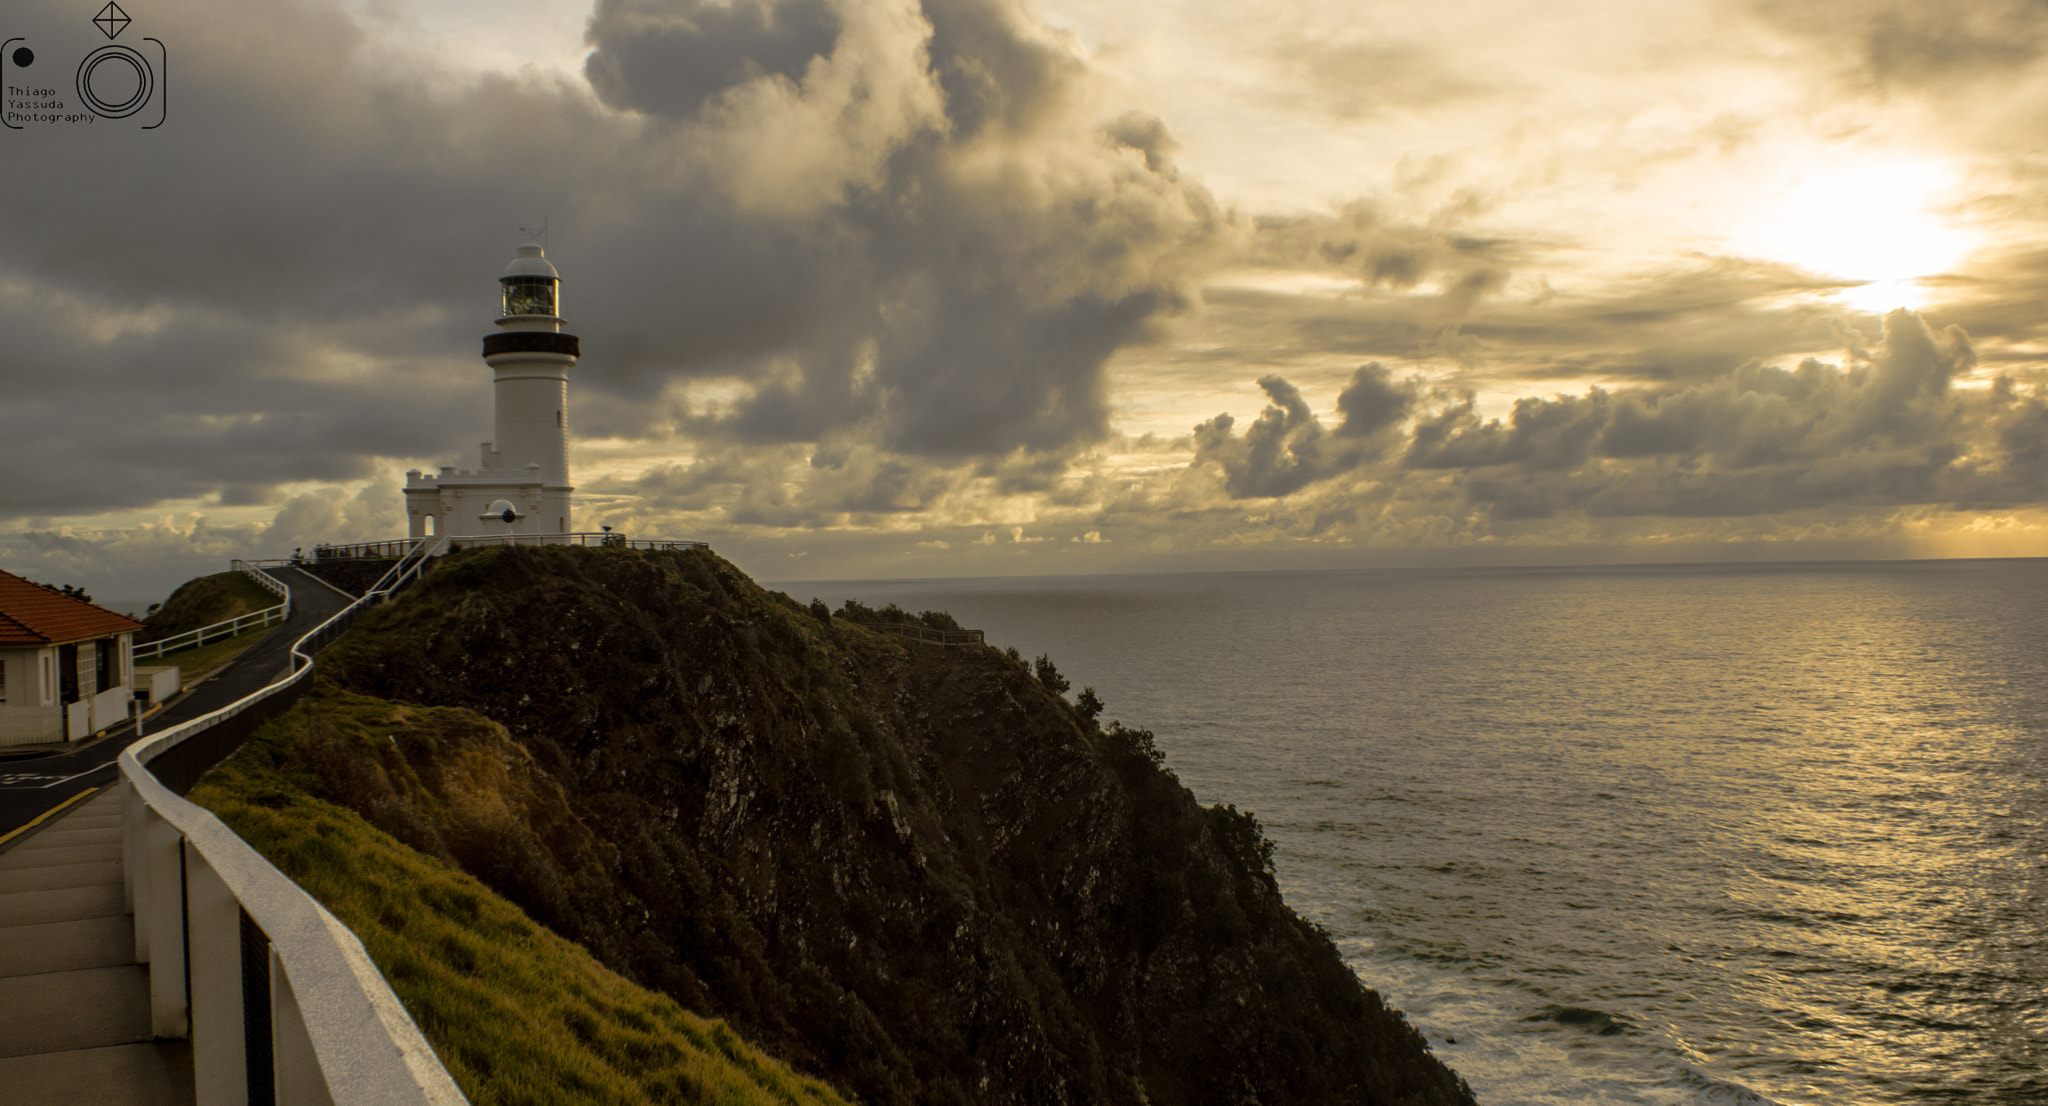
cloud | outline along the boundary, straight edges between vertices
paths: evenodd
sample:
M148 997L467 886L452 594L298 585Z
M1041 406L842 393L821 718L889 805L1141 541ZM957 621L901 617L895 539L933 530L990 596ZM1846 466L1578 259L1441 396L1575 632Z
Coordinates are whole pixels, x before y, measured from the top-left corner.
M1836 54L1854 78L1880 89L1967 83L1999 78L2039 60L2048 41L2048 12L2029 0L1955 0L1934 6L1907 0L1828 0L1818 3L1790 4L1754 3L1751 10L1767 24Z
M1293 385L1271 375L1258 382L1274 403L1240 436L1226 414L1195 428L1195 466L1216 465L1228 498L1295 497L1320 512L1313 531L1342 530L1360 517L1357 496L1384 503L1389 486L1449 487L1470 511L1497 522L1585 517L1744 518L1826 508L2025 506L2048 491L2048 394L2022 392L2007 378L1987 389L1954 386L1976 366L1976 351L1961 328L1934 329L1913 312L1895 311L1886 317L1880 342L1853 342L1840 365L1809 358L1789 370L1755 362L1721 378L1693 385L1520 398L1506 419L1483 419L1471 392L1392 385L1376 365L1359 370L1337 404L1347 415L1370 410L1366 424L1383 431L1412 410L1416 414L1401 449L1391 454L1331 448L1343 434L1327 434Z
M691 229L708 243L635 227L641 272L686 258L714 346L693 351L696 311L602 315L608 331L625 338L617 373L627 381L679 375L730 375L752 386L727 412L687 414L679 425L691 433L761 442L810 440L855 426L889 451L955 460L1029 451L1059 453L1109 433L1103 366L1112 354L1195 302L1197 278L1230 226L1212 199L1171 169L1171 140L1159 120L1127 113L1104 120L1090 113L1092 74L1067 45L991 0L929 0L922 4L847 4L827 19L808 8L734 8L709 23L694 4L606 3L592 22L590 72L609 103L675 123L655 132L709 151L725 211ZM684 95L651 92L716 37L739 58L808 56L806 63L738 65L722 89L694 86Z
M1278 375L1263 376L1258 382L1272 402L1240 436L1234 433L1235 420L1227 412L1194 427L1194 465L1214 464L1224 472L1226 490L1233 499L1283 497L1376 459L1392 441L1386 432L1397 427L1408 415L1420 386L1416 381L1396 385L1383 365L1374 363L1358 368L1336 402L1344 420L1333 434L1326 431L1297 388Z
M578 435L762 445L842 441L907 459L867 464L867 502L839 487L847 510L899 511L927 493L926 458L956 463L1064 455L1110 433L1104 363L1195 302L1201 274L1232 229L1229 217L1164 159L1173 142L1159 120L1101 109L1094 75L1069 44L995 0L862 3L605 0L591 17L588 89L540 75L456 77L381 64L340 8L315 2L235 0L162 12L181 56L178 118L156 143L51 130L17 135L4 225L11 246L0 270L13 351L0 367L11 400L0 416L0 463L49 475L0 487L0 516L146 506L172 500L260 501L278 484L366 479L385 458L415 463L466 457L488 432L487 373L474 359L512 227L550 215L571 323L586 339L576 382ZM669 400L674 383L731 381L736 398L716 412ZM33 0L21 18L54 25L76 13L55 0Z
M672 117L697 115L712 99L728 89L758 81L801 82L810 66L830 54L842 28L838 13L821 0L742 0L732 3L662 3L655 0L601 0L590 20L585 43L595 48L586 61L585 75L600 99L614 108Z
M1431 108L1488 91L1484 84L1458 73L1437 50L1416 43L1391 41L1379 34L1368 40L1333 39L1320 35L1292 35L1273 49L1274 60L1306 87L1320 106L1339 119L1348 121L1388 110Z

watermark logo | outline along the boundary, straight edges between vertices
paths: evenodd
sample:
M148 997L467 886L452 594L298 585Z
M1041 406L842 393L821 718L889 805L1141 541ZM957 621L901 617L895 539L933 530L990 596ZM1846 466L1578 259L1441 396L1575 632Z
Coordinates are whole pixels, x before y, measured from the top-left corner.
M116 2L109 1L88 21L105 40L99 43L66 41L60 36L14 36L0 43L0 122L13 131L49 125L74 125L132 121L147 131L162 126L167 118L168 51L160 39L142 34L126 43L116 42L134 21ZM78 56L75 69L68 62Z

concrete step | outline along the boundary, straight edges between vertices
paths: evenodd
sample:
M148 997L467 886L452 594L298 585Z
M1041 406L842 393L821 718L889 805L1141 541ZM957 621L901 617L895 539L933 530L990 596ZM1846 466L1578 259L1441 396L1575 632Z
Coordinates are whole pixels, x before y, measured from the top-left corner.
M45 1106L109 1106L113 1104L144 1106L193 1106L196 1100L190 1045L182 1040L119 1045L0 1059L0 1085L8 1102Z
M67 887L92 886L104 884L122 885L123 869L121 860L103 860L86 863L26 868L0 869L0 894L39 891Z
M56 824L41 831L17 847L16 851L44 848L68 848L94 846L121 842L122 830L118 824L105 827L80 826L69 819L62 819Z
M132 964L134 956L134 939L132 915L116 914L77 920L13 926L0 930L0 976L37 975Z
M144 1042L151 1040L146 970L142 966L126 965L0 978L0 1057L16 1057Z
M33 840L0 856L0 871L110 860L119 861L123 854L122 843L117 839L111 843L69 847L37 846Z
M8 927L80 920L127 913L124 888L117 882L39 891L23 891L0 895L0 934Z

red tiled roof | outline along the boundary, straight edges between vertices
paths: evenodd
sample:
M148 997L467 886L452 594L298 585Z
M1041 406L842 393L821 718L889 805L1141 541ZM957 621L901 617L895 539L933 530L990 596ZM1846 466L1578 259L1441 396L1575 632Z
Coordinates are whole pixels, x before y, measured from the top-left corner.
M38 645L62 643L139 630L142 624L132 619L66 595L0 570L0 646Z

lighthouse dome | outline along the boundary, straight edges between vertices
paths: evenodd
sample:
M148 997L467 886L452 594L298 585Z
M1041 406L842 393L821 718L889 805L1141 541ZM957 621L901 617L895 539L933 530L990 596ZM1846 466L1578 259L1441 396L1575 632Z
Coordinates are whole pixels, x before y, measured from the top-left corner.
M503 275L507 277L522 276L535 276L559 280L559 274L552 264L545 259L543 247L532 242L518 247L518 255L506 267Z

